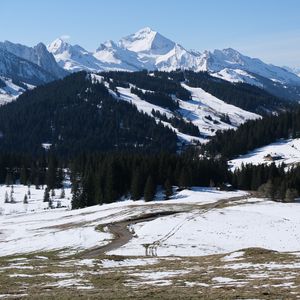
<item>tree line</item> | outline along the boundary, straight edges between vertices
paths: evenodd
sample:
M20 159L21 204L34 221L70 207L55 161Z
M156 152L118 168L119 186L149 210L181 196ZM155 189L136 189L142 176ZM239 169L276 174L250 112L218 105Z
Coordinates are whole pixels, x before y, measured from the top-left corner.
M72 208L79 208L98 204L111 203L123 197L129 197L134 200L138 200L143 198L147 201L153 200L158 187L163 187L167 199L172 193L172 186L177 186L182 189L194 186L202 186L217 185L228 180L229 176L226 162L220 160L204 159L199 159L196 154L190 151L190 153L180 154L168 154L170 153L150 154L115 153L90 156L85 156L75 160L71 164L71 177L73 197L72 202Z
M296 138L300 136L300 109L298 108L293 111L289 111L276 115L267 116L262 119L255 120L251 120L239 126L236 130L218 131L208 144L203 147L203 151L213 156L217 155L221 155L222 157L230 159L238 155L247 153L247 152L259 147L272 143L281 138Z

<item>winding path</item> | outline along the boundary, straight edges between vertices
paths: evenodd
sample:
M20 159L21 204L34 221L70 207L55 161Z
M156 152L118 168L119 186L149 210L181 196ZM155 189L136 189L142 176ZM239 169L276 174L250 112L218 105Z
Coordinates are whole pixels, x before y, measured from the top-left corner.
M105 224L103 227L107 227L107 231L111 233L114 237L107 245L101 246L87 250L81 253L81 258L94 258L98 256L105 255L106 253L117 249L128 243L133 237L133 233L129 231L128 227L134 224L151 221L164 216L167 216L185 212L191 212L197 209L197 214L201 213L205 213L211 209L220 208L233 202L247 199L253 196L253 193L248 194L248 195L219 200L219 201L207 204L199 205L191 204L190 209L186 209L187 205L183 205L184 209L180 210L173 210L167 211L165 206L163 211L136 216L129 219L114 223ZM166 240L182 227L185 221L176 226L162 238L156 241L151 244L147 245L146 255L155 256L156 250L160 243Z

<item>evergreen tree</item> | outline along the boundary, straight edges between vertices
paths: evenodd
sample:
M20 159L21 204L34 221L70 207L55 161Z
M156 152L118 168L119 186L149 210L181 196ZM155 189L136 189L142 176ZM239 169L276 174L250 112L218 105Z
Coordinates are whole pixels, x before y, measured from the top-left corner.
M189 174L186 168L183 168L181 171L180 177L179 180L179 187L183 189L188 188L190 185L190 181Z
M7 191L5 193L5 201L3 202L8 203L9 203L9 197Z
M12 183L13 185L13 178L12 174L10 170L8 170L6 176L5 183L7 187L11 185Z
M83 208L84 206L81 202L81 191L80 189L78 180L74 180L72 184L72 198L71 202L72 208L73 209Z
M293 202L299 195L296 189L290 188L289 187L286 191L285 198L284 200L287 202Z
M61 191L60 198L61 199L65 198L65 191L63 187L62 187Z
M152 176L148 176L145 187L144 192L144 197L145 201L152 201L154 199L156 192L156 187L152 178Z
M164 189L165 199L168 200L173 194L173 189L171 183L169 179L167 179L164 184Z
M49 189L50 188L46 187L44 193L43 203L44 202L49 202L50 200L50 196Z
M143 185L140 171L138 170L140 169L136 169L133 174L132 178L130 191L132 200L137 200L141 199L141 198L143 194Z
M52 155L49 159L48 168L47 167L46 178L46 182L47 186L50 190L55 188L57 185L57 164L56 160Z
M28 181L27 176L27 170L24 166L21 168L20 175L20 183L24 185L28 184L27 183L27 179Z
M24 196L23 202L24 204L28 204L28 198L26 193Z
M15 203L14 197L13 194L14 194L13 190L11 190L10 197L9 203L10 202L11 203Z

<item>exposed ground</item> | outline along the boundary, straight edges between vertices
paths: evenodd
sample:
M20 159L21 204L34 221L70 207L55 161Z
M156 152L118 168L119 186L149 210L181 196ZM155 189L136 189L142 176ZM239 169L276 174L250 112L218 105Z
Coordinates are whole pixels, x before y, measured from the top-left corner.
M207 241L197 240L193 236L194 224L201 221L206 222L213 216L215 224L227 216L232 217L242 212L237 228L242 232L246 230L243 218L253 217L260 227L260 216L256 211L260 213L262 218L272 218L271 226L278 230L279 234L278 238L282 238L280 229L292 229L291 224L297 228L297 206L283 206L251 197L255 195L241 195L220 199L216 197L214 201L208 200L199 201L204 192L200 192L197 196L198 201L185 201L179 198L167 203L144 203L103 207L97 212L90 210L75 211L70 213L61 211L43 213L37 221L33 219L34 214L23 216L16 216L15 220L22 220L23 224L41 222L40 226L30 230L39 238L41 231L45 239L51 233L63 232L66 240L68 234L83 234L87 231L74 231L79 227L94 227L104 239L99 245L84 250L80 247L75 251L74 245L51 251L49 245L46 250L28 251L29 246L25 245L23 253L0 257L0 299L167 299L300 299L300 251L276 251L251 247L223 253L199 256L190 256L190 249L196 250L209 240L209 236L216 233L212 224L205 228ZM126 254L128 245L143 242L146 238L151 242L143 245L144 249L142 255L113 255L116 250ZM191 228L190 236L193 245L180 245L181 241L188 241L185 228ZM232 240L227 241L239 246L237 239L243 238L231 231ZM174 242L179 249L180 256L170 254ZM5 238L0 236L0 246L5 247ZM14 221L11 215L3 224ZM21 253L20 243L16 239L12 245L18 245ZM294 210L287 219L286 211ZM146 235L152 227L151 236ZM258 241L253 240L250 244L254 245ZM85 239L94 238L88 234ZM46 224L45 219L52 217ZM166 228L159 228L165 223ZM219 239L224 239L220 232ZM290 245L297 248L297 243ZM84 245L91 244L85 240ZM169 253L167 257L160 254ZM233 231L236 225L232 222Z

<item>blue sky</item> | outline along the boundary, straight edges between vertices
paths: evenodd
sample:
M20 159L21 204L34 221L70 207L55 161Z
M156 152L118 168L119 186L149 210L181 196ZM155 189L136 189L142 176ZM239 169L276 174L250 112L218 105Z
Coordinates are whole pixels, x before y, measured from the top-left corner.
M88 50L95 50L100 43L108 39L116 40L141 28L148 26L158 31L165 36L181 44L188 49L196 49L201 51L209 49L232 47L248 55L258 57L268 62L280 65L300 66L300 0L213 0L209 1L198 0L83 0L5 0L1 2L0 25L0 40L8 40L29 45L33 45L41 41L47 44L57 37L64 36L69 36L72 44L78 43Z

